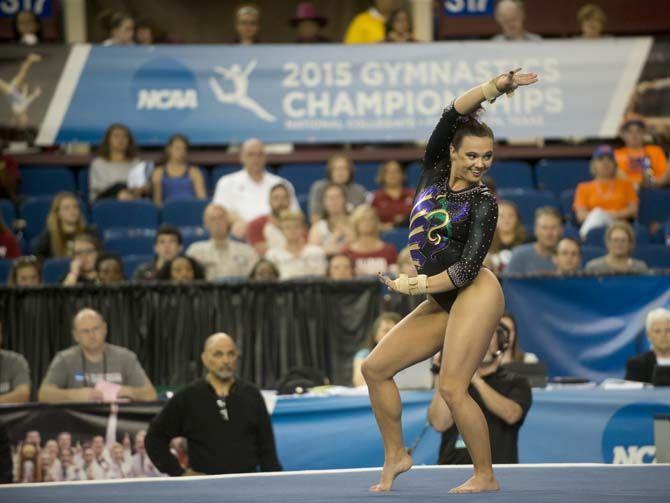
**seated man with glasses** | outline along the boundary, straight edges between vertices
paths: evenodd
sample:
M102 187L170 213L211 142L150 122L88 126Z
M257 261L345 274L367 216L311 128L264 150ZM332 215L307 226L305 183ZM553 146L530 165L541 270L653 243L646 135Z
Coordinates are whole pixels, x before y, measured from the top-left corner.
M40 402L60 403L67 402L113 401L118 398L136 401L156 401L156 391L141 366L134 352L121 347L106 343L107 325L99 312L89 308L84 308L73 317L72 332L76 345L57 353L51 363L39 389L38 398Z
M207 371L206 377L195 381L179 391L167 402L163 409L151 422L145 440L145 448L155 466L162 472L173 476L236 473L282 470L277 454L271 422L262 395L254 385L235 377L238 355L235 343L231 337L223 333L215 333L206 340L201 359ZM170 441L176 437L185 437L188 443L189 467L182 467L170 450Z
M97 283L97 279L96 264L98 257L103 251L99 240L95 235L87 233L81 233L74 237L72 245L72 255L70 265L70 270L63 280L61 285L68 286Z

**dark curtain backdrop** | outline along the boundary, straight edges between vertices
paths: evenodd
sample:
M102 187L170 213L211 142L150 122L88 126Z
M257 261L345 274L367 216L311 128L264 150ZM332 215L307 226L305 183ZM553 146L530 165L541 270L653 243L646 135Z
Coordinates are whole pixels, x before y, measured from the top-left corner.
M379 311L379 284L375 281L330 282L306 281L268 284L261 283L170 285L126 285L111 287L79 287L75 288L45 287L37 289L0 289L0 318L3 328L3 347L24 354L31 367L33 389L37 388L55 353L72 345L71 320L79 308L90 307L99 310L108 323L108 341L135 351L153 383L159 386L173 386L186 383L201 373L200 355L204 340L214 332L223 331L235 337L241 353L238 368L240 376L266 388L272 388L282 375L292 366L309 366L323 370L335 384L350 385L351 358L362 343Z

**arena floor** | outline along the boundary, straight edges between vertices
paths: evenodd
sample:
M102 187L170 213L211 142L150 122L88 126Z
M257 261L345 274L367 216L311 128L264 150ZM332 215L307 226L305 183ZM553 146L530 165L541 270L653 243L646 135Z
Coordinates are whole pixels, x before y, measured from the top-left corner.
M467 479L471 472L470 467L443 467L427 466L417 467L400 477L391 493L376 494L368 491L369 487L378 481L379 469L365 469L212 476L183 479L141 479L114 481L12 485L0 487L0 501L10 503L36 502L81 503L143 502L147 503L272 502L323 502L346 503L385 498L394 502L441 502L445 501L513 503L587 503L604 502L609 503L638 501L668 503L670 491L670 465L639 465L631 466L586 464L582 465L521 465L496 468L502 488L501 492L469 495L450 495L447 490Z

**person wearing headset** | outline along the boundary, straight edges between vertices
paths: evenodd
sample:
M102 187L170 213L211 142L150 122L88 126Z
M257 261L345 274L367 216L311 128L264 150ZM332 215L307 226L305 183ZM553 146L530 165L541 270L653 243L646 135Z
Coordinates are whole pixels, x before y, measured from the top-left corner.
M532 398L530 386L526 378L513 374L501 366L502 356L509 344L509 329L504 325L499 323L479 368L472 378L469 393L483 411L488 425L491 445L492 463L497 464L518 463L518 451L517 447L518 433L532 402ZM428 410L428 421L435 430L442 433L438 464L468 464L472 462L464 442L454 422L451 412L439 393L435 393ZM439 367L434 363L432 372L439 373ZM440 363L440 354L432 361Z

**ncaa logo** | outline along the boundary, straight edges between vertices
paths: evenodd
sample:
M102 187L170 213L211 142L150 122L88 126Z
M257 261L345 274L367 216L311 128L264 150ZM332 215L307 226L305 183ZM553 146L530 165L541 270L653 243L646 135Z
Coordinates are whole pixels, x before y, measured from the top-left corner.
M659 414L670 413L670 405L655 403L633 403L625 406L616 411L609 420L604 431L602 441L602 455L604 462L616 464L637 464L654 463L656 459L656 452L654 440L654 415Z
M163 122L166 120L176 123L183 121L199 105L199 97L197 81L194 73L178 60L168 57L162 57L150 60L139 68L133 77L131 88L132 100L137 111L137 119L148 125L157 121Z

